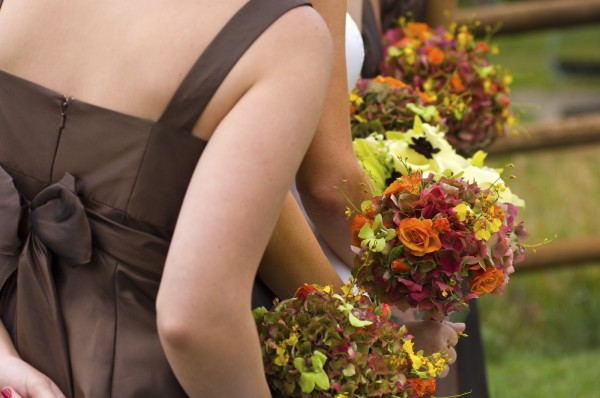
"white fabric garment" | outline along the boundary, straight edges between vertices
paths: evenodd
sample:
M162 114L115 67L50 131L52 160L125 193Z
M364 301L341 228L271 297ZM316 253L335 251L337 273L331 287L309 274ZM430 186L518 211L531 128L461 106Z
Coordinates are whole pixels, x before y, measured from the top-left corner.
M348 91L350 92L354 87L359 78L363 64L365 55L365 51L361 33L357 25L348 12L346 18L345 46L346 54L346 61L348 84Z

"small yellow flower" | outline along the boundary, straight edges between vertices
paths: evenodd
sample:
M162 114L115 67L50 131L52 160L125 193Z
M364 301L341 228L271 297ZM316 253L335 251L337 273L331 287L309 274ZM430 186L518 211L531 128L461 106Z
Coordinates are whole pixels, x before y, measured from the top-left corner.
M491 236L491 235L488 229L488 223L486 219L482 217L478 219L477 219L474 226L475 235L476 239L481 240L487 241Z
M470 210L468 207L465 203L461 203L453 208L459 219L459 220L464 222L467 218L467 214L471 213L470 212Z
M276 353L277 357L275 358L274 363L275 365L283 367L287 364L289 360L289 356L286 349L285 345L284 344L286 343L282 343L282 344L277 346L276 349Z
M368 121L362 117L358 115L355 115L353 116L355 120L356 120L360 123L365 123Z
M406 47L404 50L404 57L407 64L412 65L416 62L416 56L414 50L410 47Z
M403 346L404 351L408 354L412 363L412 366L414 370L418 371L421 367L423 363L423 356L414 353L413 341L411 340L408 340L404 341Z
M491 82L487 79L485 79L483 83L483 86L485 93L490 94L491 84Z
M356 95L358 94L354 91L350 93L349 98L350 102L351 102L357 105L361 106L364 102L363 98L358 95Z
M298 334L294 332L291 332L289 338L284 341L286 345L294 347L298 342Z

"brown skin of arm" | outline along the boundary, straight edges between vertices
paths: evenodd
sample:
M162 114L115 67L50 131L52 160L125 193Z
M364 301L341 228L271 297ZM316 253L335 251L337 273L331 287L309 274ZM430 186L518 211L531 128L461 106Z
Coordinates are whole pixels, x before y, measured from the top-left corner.
M318 125L316 134L296 177L297 187L306 211L319 233L339 257L351 268L354 256L350 249L349 220L345 219L346 200L336 187L341 185L348 198L357 206L363 201L371 198L370 184L356 158L352 149L345 57L345 27L346 1L315 0L312 5L323 17L332 35L334 47L333 71L327 93L324 110Z

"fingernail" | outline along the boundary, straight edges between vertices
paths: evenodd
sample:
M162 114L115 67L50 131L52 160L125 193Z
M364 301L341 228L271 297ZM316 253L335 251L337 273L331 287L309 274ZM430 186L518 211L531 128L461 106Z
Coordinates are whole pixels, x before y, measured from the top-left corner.
M11 398L12 396L12 391L9 387L5 387L0 390L2 398Z

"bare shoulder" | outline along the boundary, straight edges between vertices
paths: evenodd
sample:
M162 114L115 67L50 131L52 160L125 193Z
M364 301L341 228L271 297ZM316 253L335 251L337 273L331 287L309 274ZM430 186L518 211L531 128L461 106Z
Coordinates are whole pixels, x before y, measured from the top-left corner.
M306 64L315 64L321 66L328 63L332 52L332 41L328 27L317 11L311 7L305 6L292 9L277 20L264 34L264 49L271 53L271 57L279 57L281 61L299 61L303 58Z

